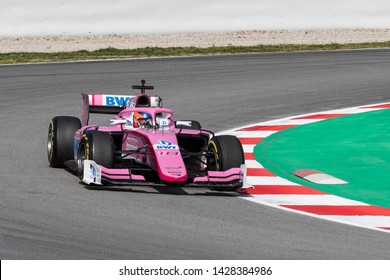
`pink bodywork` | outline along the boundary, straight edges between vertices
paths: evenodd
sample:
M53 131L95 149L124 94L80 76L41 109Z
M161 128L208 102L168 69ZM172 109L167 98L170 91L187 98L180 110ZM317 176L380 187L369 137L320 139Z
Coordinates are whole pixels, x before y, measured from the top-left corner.
M173 111L165 108L147 107L127 108L123 110L113 119L116 123L106 126L86 125L88 122L88 109L86 106L88 95L83 95L82 119L83 127L75 133L75 161L77 154L77 147L83 133L87 130L96 130L106 132L129 132L124 134L122 141L122 150L136 150L146 146L150 154L149 156L140 154L134 155L134 159L156 170L162 181L166 183L177 184L182 184L186 182L188 178L186 167L180 152L176 135L180 131L176 127L172 119ZM135 128L125 123L118 123L130 117L133 112L144 112L154 117L154 125L156 121L155 115L164 115L168 124L166 127L154 128ZM242 179L241 168L232 168L226 171L209 171L206 176L198 177L194 178L194 183L213 183L217 182L226 183L236 180ZM109 168L99 165L102 172L102 177L113 180L122 180L140 182L146 182L144 176L131 174L131 168ZM96 105L102 105L102 98L93 95L88 97L93 100L91 104ZM181 129L180 132L184 134L200 134L199 130Z

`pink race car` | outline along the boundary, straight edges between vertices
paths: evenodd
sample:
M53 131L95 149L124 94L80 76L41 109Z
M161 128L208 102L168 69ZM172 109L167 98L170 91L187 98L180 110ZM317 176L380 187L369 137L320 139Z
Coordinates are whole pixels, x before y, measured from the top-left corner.
M145 85L145 81L141 80L142 85L136 85L131 88L142 90L137 96L126 96L91 94L82 94L82 119L66 116L58 116L53 118L49 126L47 147L48 153L48 159L51 167L66 167L76 172L81 180L86 184L103 185L101 184L148 186L182 186L201 187L221 191L232 191L246 187L246 168L242 146L238 139L231 135L215 135L212 131L202 128L199 122L191 120L173 121L173 111L162 107L162 100L160 96L148 96L144 90L151 90L155 87ZM90 113L109 114L115 114L109 125L92 125L88 124Z

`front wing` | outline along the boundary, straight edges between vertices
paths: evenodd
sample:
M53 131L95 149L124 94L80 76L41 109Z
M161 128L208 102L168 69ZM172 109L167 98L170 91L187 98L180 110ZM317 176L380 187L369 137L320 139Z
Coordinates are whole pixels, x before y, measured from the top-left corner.
M140 186L154 186L159 187L168 186L168 184L157 182L148 182L143 175L132 174L130 168L122 169L110 169L102 166L91 160L84 160L84 171L82 180L85 184L89 185L93 184L98 185L102 185L103 182L107 182L115 185ZM242 164L240 168L232 168L226 171L208 171L206 176L195 177L192 183L188 183L180 184L181 187L198 187L211 189L221 191L234 191L240 189L252 187L246 182L246 165Z

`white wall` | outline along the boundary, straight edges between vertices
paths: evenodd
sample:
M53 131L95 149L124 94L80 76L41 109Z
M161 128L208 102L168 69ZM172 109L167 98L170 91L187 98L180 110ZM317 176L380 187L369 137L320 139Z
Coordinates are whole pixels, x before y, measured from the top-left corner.
M390 0L384 0L215 0L79 0L0 0L0 36L41 35L53 35L126 34L172 33L181 32L234 31L240 30L263 29L297 29L320 28L390 28Z

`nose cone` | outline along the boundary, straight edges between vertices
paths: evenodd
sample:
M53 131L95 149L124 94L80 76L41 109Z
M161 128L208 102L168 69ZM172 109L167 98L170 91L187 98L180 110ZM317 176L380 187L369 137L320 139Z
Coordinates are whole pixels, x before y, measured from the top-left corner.
M153 146L156 156L157 170L162 180L169 183L182 183L186 181L188 177L186 168L183 160L177 143L176 136L173 137L166 137L157 141ZM167 140L166 138L171 138Z
M179 166L173 167L175 166L168 166L160 168L160 177L164 182L173 183L184 183L187 179L187 173L185 167L186 166Z

